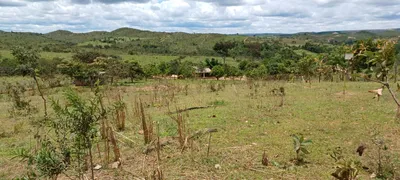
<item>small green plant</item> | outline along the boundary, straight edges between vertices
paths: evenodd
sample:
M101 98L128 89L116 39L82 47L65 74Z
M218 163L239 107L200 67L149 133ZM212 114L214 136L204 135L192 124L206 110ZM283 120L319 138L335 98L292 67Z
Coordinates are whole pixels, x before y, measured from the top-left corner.
M21 158L22 161L27 161L28 165L29 166L38 172L39 177L45 177L51 179L57 179L57 176L66 170L67 166L66 162L63 155L57 150L49 140L43 139L41 143L41 147L37 152L33 154L29 152L25 149L19 149L14 152L15 156L14 158Z
M57 117L57 118L49 122L50 126L55 132L60 148L60 150L65 157L69 157L73 156L77 164L77 170L79 174L79 178L83 178L83 171L85 168L86 160L90 161L90 167L93 167L92 148L94 142L97 135L99 121L106 115L101 110L101 105L98 96L98 90L96 90L95 96L88 100L85 100L72 90L67 90L64 94L67 101L67 105L63 106L57 101L52 100L52 105ZM92 179L94 179L93 168L91 168Z
M359 171L360 168L361 170L361 163L358 161L350 160L346 160L343 155L343 151L342 151L341 147L338 147L333 150L331 154L329 154L331 158L335 161L335 170L336 171L331 174L334 178L341 180L353 180L357 178Z
M217 92L218 90L215 83L210 83L209 86L208 86L211 92Z
M25 91L26 93L26 88L22 85L18 83L14 85L10 84L7 84L6 87L9 98L10 97L13 104L12 108L9 111L11 115L11 116L20 115L26 115L31 114L31 113L36 111L36 108L30 105L31 100L25 100L24 95Z
M292 135L294 146L294 150L296 154L296 164L302 164L300 163L304 162L303 154L308 154L310 153L307 149L306 147L311 144L312 144L312 140L303 138L303 135L298 135L294 134Z
M377 135L373 135L372 141L375 147L375 152L374 157L371 158L375 161L376 161L375 171L377 178L384 179L394 179L396 168L395 158L394 158L392 153L390 153L389 149L385 142L385 140Z
M331 152L333 153L329 154L331 158L335 160L335 162L337 162L343 159L344 158L342 149L340 148L342 147L337 147Z
M339 180L354 180L357 178L359 171L360 167L361 169L361 164L359 161L349 160L342 160L338 162L337 163L335 172L331 174L334 177Z
M117 99L113 106L115 113L115 123L118 130L121 131L125 130L126 111L126 105L124 101L122 99L120 94L118 94Z
M226 101L222 100L216 100L209 103L209 104L213 106L223 106L227 104Z

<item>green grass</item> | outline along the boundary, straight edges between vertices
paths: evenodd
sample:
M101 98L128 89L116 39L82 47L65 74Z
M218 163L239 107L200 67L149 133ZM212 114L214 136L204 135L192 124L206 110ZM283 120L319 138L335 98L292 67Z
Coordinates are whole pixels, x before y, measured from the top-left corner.
M120 52L119 55L122 59L123 61L127 60L130 61L136 61L140 63L141 65L145 65L155 63L168 62L175 59L179 58L181 56L165 55L130 55L126 53L121 54ZM72 59L73 53L63 53L45 52L41 52L40 54L42 58L48 59L59 58L67 59L68 60ZM185 56L184 61L189 61L197 63L204 62L206 58L215 58L219 60L222 64L223 61L221 57L209 56ZM6 58L13 58L13 55L12 55L10 50L0 50L0 53L1 57ZM234 60L231 58L226 58L226 63L233 66L237 66L238 62Z
M385 139L391 153L400 154L399 129L399 122L394 120L396 106L386 90L378 103L368 91L379 87L377 83L355 82L347 83L347 95L342 95L342 84L328 82L308 84L265 81L244 82L240 81L180 80L152 80L130 86L118 87L106 91L106 103L114 102L116 94L120 93L127 105L127 130L120 132L134 141L130 146L121 144L123 161L123 168L115 173L107 168L96 172L96 176L103 177L118 176L117 179L128 179L133 177L123 172L127 171L142 178L152 171L156 156L154 152L146 156L141 153L143 149L143 137L138 132L141 126L133 114L134 99L140 97L146 105L145 112L155 121L160 123L160 133L163 137L174 135L175 123L166 113L175 109L199 106L216 105L210 108L194 110L183 113L191 132L206 128L217 128L218 132L212 135L210 154L207 158L208 134L194 142L193 149L189 149L182 153L178 146L173 144L167 146L161 151L162 166L166 179L333 179L329 176L333 171L334 162L329 156L329 151L339 146L343 149L345 156L360 160L368 167L373 168L375 150L370 138L374 132L379 132ZM11 103L4 99L0 99L0 132L11 132L12 136L0 139L0 177L10 178L20 173L20 171L8 171L10 167L19 166L16 162L10 160L12 150L18 147L28 147L32 144L31 135L32 127L26 122L20 134L13 134L11 129L21 121L30 122L30 117L9 118L7 110ZM291 164L291 159L295 157L291 134L302 134L314 142L308 148L312 153L305 157L309 164L283 169L272 166L265 167L261 165L262 152L266 152L270 160L284 164ZM284 107L279 107L280 97L271 95L270 90L281 86L285 87L286 93ZM368 149L363 157L358 157L355 152L360 143L367 143ZM226 87L219 92L210 92L209 83L218 83ZM41 110L41 102L39 96L29 96L33 104ZM370 174L362 170L359 179L368 179ZM80 94L87 96L90 90L79 88ZM61 99L60 93L53 92L49 96ZM187 97L183 89L186 84L190 87ZM250 83L257 84L257 91L249 88ZM215 169L216 164L220 165L222 169ZM165 106L168 98L169 106ZM39 118L40 114L32 117ZM146 166L142 169L144 161ZM97 158L96 163L101 163ZM400 164L394 164L399 168Z
M72 59L72 53L63 53L47 52L41 52L40 54L42 58L49 59L57 58ZM13 58L13 55L12 55L10 50L0 50L0 55L4 58Z

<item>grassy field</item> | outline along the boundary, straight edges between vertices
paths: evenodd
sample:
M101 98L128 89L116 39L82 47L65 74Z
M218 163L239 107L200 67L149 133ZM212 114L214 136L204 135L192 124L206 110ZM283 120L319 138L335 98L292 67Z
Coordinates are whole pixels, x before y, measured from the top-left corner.
M179 58L181 56L167 55L130 55L128 54L114 53L121 57L124 62L125 60L132 61L136 61L140 63L142 65L152 64L153 63L168 62L175 59ZM63 53L45 52L41 52L40 54L42 58L48 59L52 59L57 57L69 60L72 59L73 53ZM217 58L222 64L222 58L220 57L204 56L184 56L186 57L182 60L185 61L189 61L197 63L204 62L206 58ZM6 58L13 58L13 55L12 55L10 50L0 50L0 53L1 57ZM226 58L226 63L230 65L237 66L238 62L231 58Z
M122 166L119 170L105 168L94 172L97 179L129 179L147 177L157 166L156 153L143 154L143 135L140 134L141 124L133 112L135 99L140 98L146 105L145 111L153 121L159 124L161 139L177 135L175 122L167 113L176 109L213 105L209 108L186 111L184 118L191 133L206 128L215 128L219 131L212 134L210 151L207 157L208 140L210 136L206 135L194 141L192 147L182 152L176 143L172 143L162 148L160 165L166 179L332 179L330 174L334 172L335 161L328 155L337 147L341 147L346 158L360 161L371 170L360 170L360 179L368 179L377 166L377 149L372 142L372 137L382 137L388 149L384 154L389 154L394 168L400 168L399 156L400 150L400 124L395 119L396 107L387 90L379 102L367 91L379 87L377 83L357 82L349 82L344 96L342 83L329 82L306 84L299 82L292 83L265 81L223 81L201 80L150 80L124 86L107 88L105 101L110 105L119 93L127 105L127 127L125 131L119 132L134 142L127 141L117 135L122 153ZM42 106L40 97L27 91L26 98L30 100L32 105L38 107L39 113L23 117L10 117L9 110L12 104L4 93L0 97L0 142L0 179L10 179L24 173L24 164L13 158L13 151L22 147L34 147L32 120L40 118ZM307 163L300 165L293 165L295 155L291 134L302 134L305 138L313 140L313 144L307 147L310 152L305 158ZM281 97L271 94L271 89L284 87L286 91L284 105L279 107ZM46 90L47 97L62 100L62 88ZM360 144L365 144L367 148L363 156L358 156L355 151ZM261 158L264 151L268 155L270 166L261 165ZM90 89L73 87L83 96L90 96ZM212 92L211 86L220 87L220 91ZM286 168L271 165L273 161ZM96 158L94 163L101 164L100 159ZM12 81L5 77L3 81Z

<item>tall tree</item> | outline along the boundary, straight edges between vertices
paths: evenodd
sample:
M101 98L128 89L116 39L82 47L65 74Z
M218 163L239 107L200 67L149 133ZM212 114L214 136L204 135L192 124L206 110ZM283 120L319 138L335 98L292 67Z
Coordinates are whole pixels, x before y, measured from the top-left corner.
M306 56L299 61L298 66L298 70L302 75L306 76L306 80L310 83L311 83L311 77L314 73L317 66L317 64L314 58L309 56Z
M20 47L20 46L12 49L12 54L16 59L18 63L18 65L17 70L21 72L23 76L31 76L34 80L35 82L41 97L43 101L45 118L47 118L47 103L46 98L45 98L41 88L40 87L37 74L38 68L38 62L40 58L40 55L38 51L30 48Z
M228 41L224 42L218 42L214 45L213 50L217 53L222 56L224 62L224 66L226 63L226 57L230 56L229 55L230 48L231 49L233 49L236 45L237 44L233 41Z
M381 80L382 81L387 81L387 77L395 62L395 49L394 42L390 41L385 41L387 42L380 42L377 44L377 48L379 51L375 53L373 52L368 51L367 54L371 56L373 58L369 61L373 66L374 64L374 70L377 78Z

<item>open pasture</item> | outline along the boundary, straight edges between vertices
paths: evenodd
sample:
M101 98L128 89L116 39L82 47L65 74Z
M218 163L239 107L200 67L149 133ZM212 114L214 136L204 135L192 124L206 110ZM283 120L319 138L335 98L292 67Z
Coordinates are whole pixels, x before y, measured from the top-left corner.
M121 168L114 169L102 163L105 156L101 139L93 147L94 164L100 164L103 168L94 171L96 179L129 179L150 177L157 167L162 170L165 179L332 179L331 173L335 171L335 161L330 156L335 148L341 147L345 158L361 162L364 167L359 173L359 179L368 179L377 168L378 148L372 139L382 138L387 148L382 154L390 159L382 158L385 168L395 170L394 177L399 177L400 128L399 121L395 120L396 106L386 89L380 100L372 99L373 95L367 91L378 88L380 84L369 82L347 82L346 94L343 94L343 83L327 82L307 84L299 82L291 83L280 81L233 81L195 80L152 80L123 86L103 86L104 102L108 106L120 98L126 105L126 129L115 133L121 153ZM35 130L32 126L32 122L41 118L43 109L40 96L28 90L23 95L38 112L26 116L10 115L12 103L6 94L0 94L0 175L0 179L12 179L26 172L25 163L21 163L18 158L13 159L15 150L22 148L33 148L36 143L33 136ZM159 136L162 142L168 141L160 150L160 158L158 161L156 150L144 154L145 147L143 139L142 123L135 112L135 104L139 99L143 104L145 115L153 122L154 134ZM192 107L206 107L182 112L187 135L206 128L215 129L219 132L203 135L194 140L183 151L177 141L178 131L177 122L172 118L177 116L174 111ZM292 134L302 135L307 139L311 139L313 143L306 147L310 153L304 156L304 162L300 164L295 163L296 154L293 148ZM45 89L46 97L64 101L63 92L66 87ZM86 99L93 95L89 88L71 87ZM285 96L281 105L281 96L272 94L271 89L285 87ZM367 147L363 156L359 156L356 151L361 143ZM269 161L268 166L263 166L261 161L264 151ZM110 114L106 120L115 128L115 118ZM54 113L49 107L49 116L54 118ZM63 173L58 179L69 179ZM1 81L12 82L12 78L5 78ZM67 170L67 175L72 176Z

